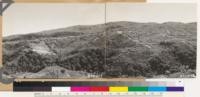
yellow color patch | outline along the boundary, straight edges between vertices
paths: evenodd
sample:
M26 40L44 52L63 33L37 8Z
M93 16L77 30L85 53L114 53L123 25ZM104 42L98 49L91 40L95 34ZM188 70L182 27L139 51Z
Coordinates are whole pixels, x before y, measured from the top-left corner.
M109 92L128 92L128 87L109 87Z

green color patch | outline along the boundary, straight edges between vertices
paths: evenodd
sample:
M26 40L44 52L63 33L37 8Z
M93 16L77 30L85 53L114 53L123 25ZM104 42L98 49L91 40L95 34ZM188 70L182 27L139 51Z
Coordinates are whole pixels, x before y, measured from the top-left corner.
M139 91L143 92L144 91L148 91L148 87L130 87L129 86L128 91Z

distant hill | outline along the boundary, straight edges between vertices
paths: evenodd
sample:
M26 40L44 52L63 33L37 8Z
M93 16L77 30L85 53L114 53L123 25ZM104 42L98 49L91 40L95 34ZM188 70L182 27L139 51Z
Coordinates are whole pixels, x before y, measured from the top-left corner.
M89 73L95 75L99 75L103 77L136 77L140 76L145 77L155 77L163 75L166 77L173 77L170 75L178 75L175 77L185 77L181 75L195 75L196 65L196 57L197 35L197 23L181 23L177 22L155 23L141 23L121 21L119 22L111 22L106 24L90 25L81 25L70 27L22 35L16 35L5 37L3 39L3 62L4 66L9 74L13 74L21 72L27 72L38 73L42 70L51 66L59 66L67 70L74 71L81 71Z

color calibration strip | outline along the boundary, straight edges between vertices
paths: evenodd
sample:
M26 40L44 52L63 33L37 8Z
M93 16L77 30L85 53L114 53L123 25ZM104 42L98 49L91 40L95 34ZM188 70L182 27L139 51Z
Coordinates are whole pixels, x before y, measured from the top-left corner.
M178 82L14 82L13 85L13 91L47 91L62 92L60 91L67 92L184 92L184 86Z
M112 87L102 86L95 86L97 87L93 86L95 87L52 87L52 91L55 92L182 92L184 91L184 87L138 87L140 86L136 87L124 87L126 86L118 87L115 86L115 87L110 86Z

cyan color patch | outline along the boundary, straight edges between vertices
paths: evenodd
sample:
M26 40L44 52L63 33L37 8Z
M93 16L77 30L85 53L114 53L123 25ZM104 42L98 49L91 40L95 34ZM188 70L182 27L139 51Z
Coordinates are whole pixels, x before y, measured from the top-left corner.
M152 91L158 92L162 92L167 91L167 87L148 87L148 91L154 92Z

